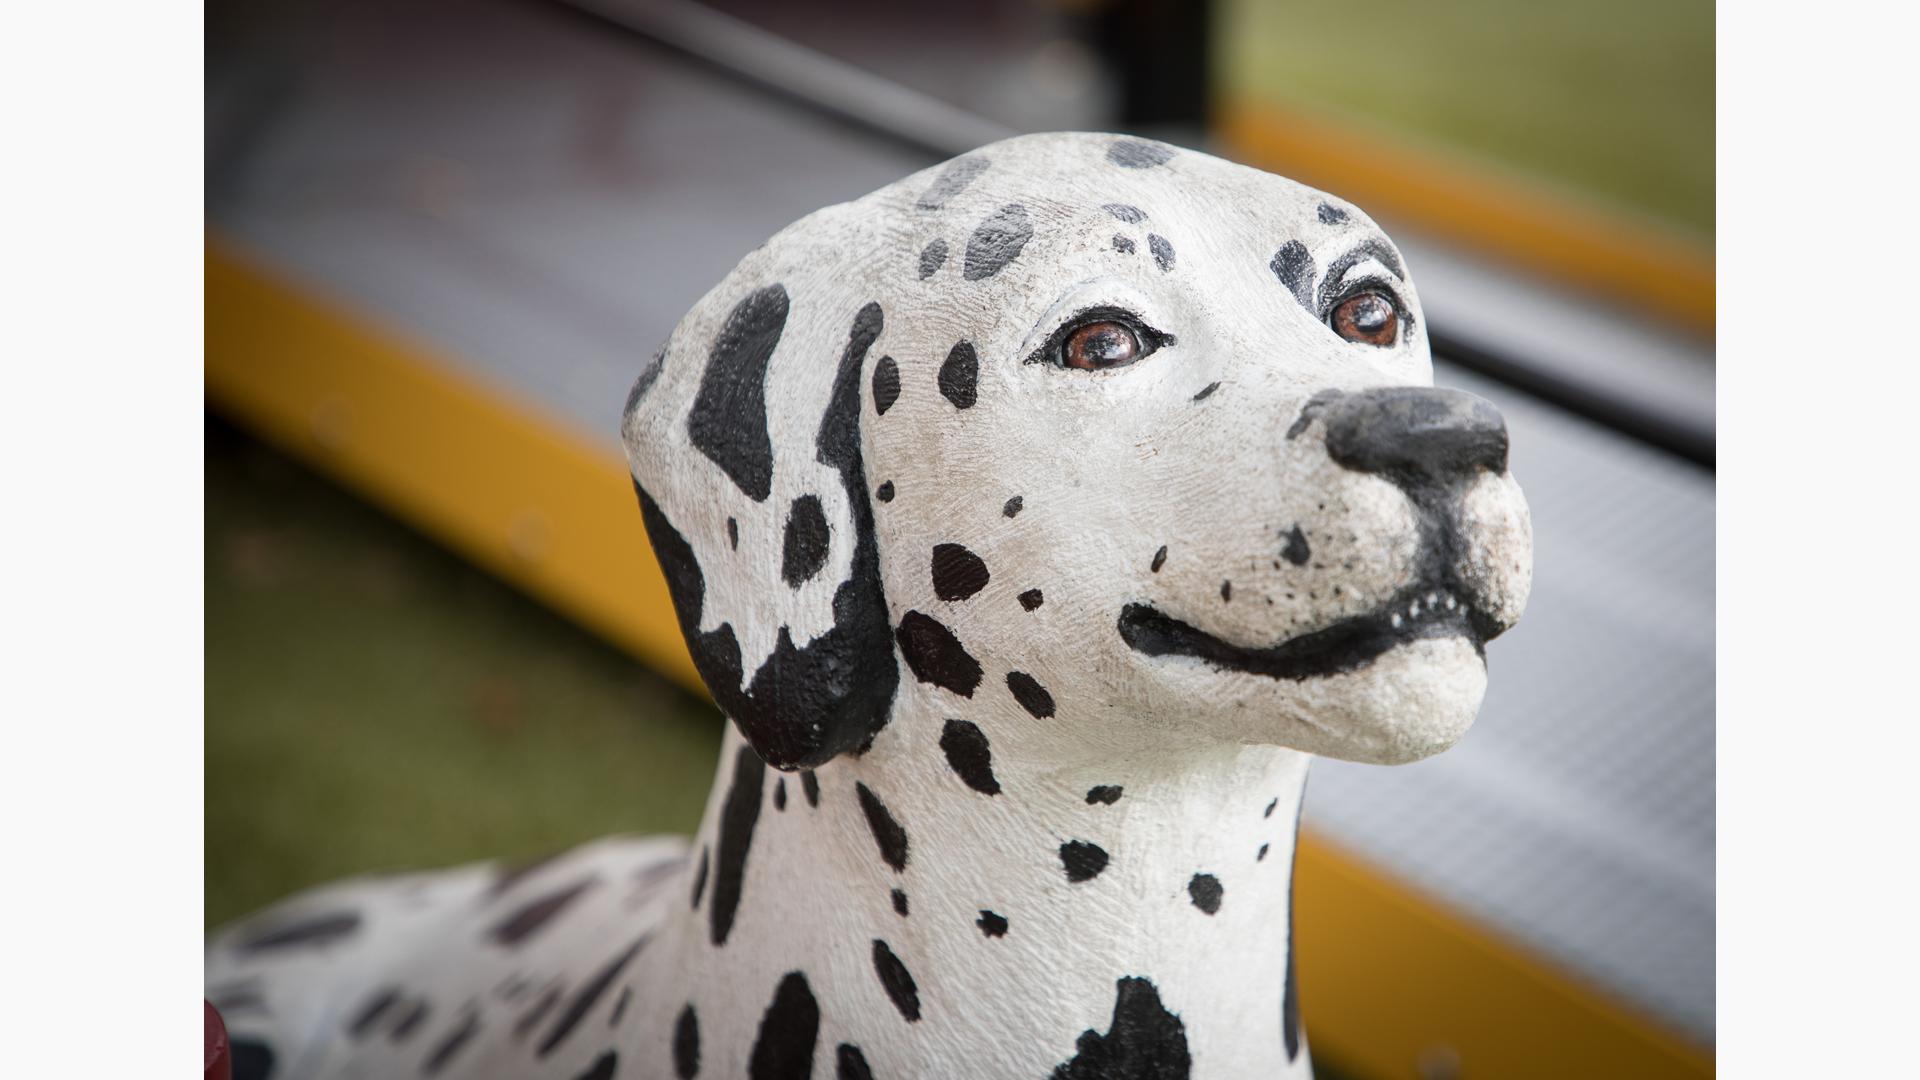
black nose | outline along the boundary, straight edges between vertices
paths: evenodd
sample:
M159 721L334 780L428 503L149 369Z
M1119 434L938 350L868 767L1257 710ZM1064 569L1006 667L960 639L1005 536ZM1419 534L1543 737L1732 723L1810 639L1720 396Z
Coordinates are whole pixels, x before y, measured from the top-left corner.
M1391 387L1344 394L1322 407L1326 446L1332 459L1348 469L1381 475L1403 488L1470 479L1481 468L1497 475L1507 470L1508 436L1504 419L1495 406L1481 398L1458 390L1420 387Z

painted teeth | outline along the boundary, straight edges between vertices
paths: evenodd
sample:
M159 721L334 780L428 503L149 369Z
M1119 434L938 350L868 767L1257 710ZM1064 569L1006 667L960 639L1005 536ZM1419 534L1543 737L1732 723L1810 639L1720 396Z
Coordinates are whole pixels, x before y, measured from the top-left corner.
M1458 606L1456 598L1448 593L1445 600L1445 605L1448 610L1454 610Z
M1397 613L1393 613L1390 617L1391 625L1396 628L1400 627L1402 624L1402 617Z

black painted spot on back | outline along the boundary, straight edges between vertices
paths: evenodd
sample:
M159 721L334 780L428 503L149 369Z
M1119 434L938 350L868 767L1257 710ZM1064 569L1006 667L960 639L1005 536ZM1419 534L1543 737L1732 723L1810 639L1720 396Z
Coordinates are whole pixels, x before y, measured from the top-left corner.
M1194 906L1207 915L1213 915L1219 910L1223 896L1223 886L1213 874L1197 873L1189 880L1188 889L1191 902Z
M235 949L244 954L292 948L328 945L357 933L361 923L361 915L355 911L343 911L311 916L266 927L252 933L236 944Z
M1044 598L1041 589L1030 589L1019 594L1017 598L1024 610L1030 612L1035 610L1042 605Z
M705 888L709 871L709 848L703 845L691 895L690 907L698 910Z
M903 617L895 635L909 668L919 681L943 687L970 699L982 678L982 668L943 624L917 611L909 611Z
M1333 225L1343 223L1349 219L1349 215L1345 210L1323 202L1317 207L1317 217L1322 224Z
M1311 551L1306 537L1297 523L1286 536L1286 542L1281 554L1287 561L1296 566L1306 565L1311 556Z
M1069 882L1077 883L1087 881L1099 875L1107 866L1109 859L1108 853L1097 845L1085 841L1071 840L1062 844L1059 849L1059 856Z
M781 577L791 587L797 587L817 574L825 564L829 547L829 528L818 496L807 494L795 499L791 505L784 532Z
M385 1014L402 999L397 988L386 987L372 993L349 1024L347 1033L354 1039L363 1038L370 1033Z
M1220 387L1221 383L1216 381L1209 384L1193 396L1191 400L1195 402L1203 401L1209 397Z
M725 944L741 899L746 863L761 807L765 765L750 747L742 746L737 750L732 781L720 814L713 902L710 913L711 940L716 946Z
M1277 807L1278 801L1277 797L1269 802L1263 811L1262 818L1270 818Z
M875 498L881 502L889 502L895 497L895 487L892 481L890 480L882 483L875 491Z
M1156 574L1163 566L1167 557L1168 549L1166 545L1162 545L1156 552L1153 557L1150 564L1150 570Z
M901 387L897 362L888 354L876 362L871 381L872 392L877 415L884 415L898 399Z
M800 774L803 792L810 806L818 807L820 799L820 790L817 776L813 770L805 770Z
M947 719L940 740L940 745L952 769L968 787L988 795L997 795L1001 788L992 770L991 751L988 739L978 726L969 721L958 719Z
M1104 204L1103 209L1113 217L1128 224L1140 224L1146 220L1147 215L1137 207L1126 204Z
M622 988L621 993L609 1018L609 1027L617 1026L631 1002L633 989L630 985Z
M783 776L776 779L773 800L776 811L785 811L787 800L787 794Z
M948 256L948 247L944 240L936 239L927 244L920 254L918 262L918 279L924 280L930 277L942 267Z
M1175 253L1169 241L1156 234L1148 234L1148 246L1159 269L1163 272L1170 271L1175 261Z
M906 831L894 818L886 806L864 783L855 782L857 797L884 860L896 873L904 871L908 858L908 837Z
M1131 976L1118 979L1116 1001L1107 1035L1088 1029L1077 1039L1077 1056L1054 1069L1052 1080L1186 1080L1190 1073L1191 1060L1181 1019L1163 1006L1153 983L1149 979Z
M875 970L884 989L904 1018L910 1022L919 1021L921 1014L920 1003L914 979L904 964L883 940L874 939L872 953Z
M578 1076L576 1080L613 1080L617 1076L618 1056L617 1051L609 1050L598 1057L592 1065Z
M868 304L857 314L816 439L816 459L840 471L852 523L854 546L848 576L833 593L833 626L801 649L783 626L773 649L744 689L740 646L730 623L706 633L700 630L705 588L704 575L691 547L647 493L635 484L647 530L669 586L679 624L695 664L711 694L764 761L783 768L813 766L868 743L886 723L899 676L889 637L892 628L881 583L877 545L860 450L858 384L864 359L883 322L878 304Z
M1122 786L1116 785L1100 785L1089 789L1084 799L1088 805L1100 804L1111 805L1119 800L1124 792Z
M1230 602L1232 586L1230 580L1226 580L1221 583L1220 594L1223 602Z
M920 210L939 210L990 167L990 160L984 157L969 155L951 161L936 178L932 185L923 193L916 205Z
M1109 161L1125 168L1140 169L1163 165L1177 153L1174 148L1163 143L1132 139L1116 140L1108 146L1106 155Z
M275 1070L276 1058L270 1046L263 1041L247 1038L232 1038L229 1043L229 1050L232 1080L271 1080Z
M597 881L593 877L588 877L548 893L524 904L490 929L487 934L495 943L509 947L517 947L547 924Z
M737 550L739 541L738 524L736 519L730 516L727 520L727 531L730 549Z
M942 600L955 601L968 599L987 585L990 579L988 568L982 559L962 545L951 543L940 543L933 548L930 566L931 579L937 596Z
M837 1048L836 1080L873 1080L873 1074L861 1050L852 1044L841 1043Z
M1134 254L1136 250L1135 241L1125 236L1116 234L1112 238L1112 246L1118 252L1124 254Z
M907 894L898 887L891 891L891 900L893 908L898 915L906 918L909 914L909 902Z
M972 408L977 398L978 357L971 343L963 341L953 346L938 372L938 386L943 396L958 409Z
M1270 844L1262 843L1259 848L1256 855L1256 861L1263 861L1268 853Z
M1055 714L1055 703L1048 691L1031 676L1023 672L1013 671L1008 674L1006 681L1009 690L1024 709L1037 719L1050 717Z
M560 1045L603 995L625 967L647 943L648 935L642 935L623 952L611 960L576 992L537 1049L537 1056L544 1058Z
M1007 500L1003 507L1003 515L1008 518L1012 518L1018 515L1023 508L1023 496L1017 495Z
M695 1007L690 1001L678 1016L672 1040L671 1051L675 1074L678 1080L692 1080L698 1074L701 1060L699 1026Z
M1303 243L1297 240L1290 240L1277 251L1270 262L1270 269L1307 312L1317 315L1312 298L1312 284L1315 273L1315 265L1311 254Z
M465 1016L462 1022L450 1032L437 1044L423 1064L422 1070L425 1075L436 1075L452 1061L479 1030L479 1017L478 1010L471 1010Z
M967 281L978 281L995 275L1016 259L1033 234L1025 206L1016 203L1002 206L978 225L970 236L966 246L963 275Z
M819 1008L803 973L794 970L783 977L762 1019L751 1053L748 1073L751 1080L810 1080L820 1020Z
M389 1041L396 1043L403 1042L425 1022L431 1011L428 1001L423 999L414 1003L413 1007L402 1016L389 1033Z
M984 909L979 911L980 918L975 922L986 937L992 938L1004 937L1008 930L1009 924L1006 918L990 910Z
M789 310L788 293L778 284L760 289L738 302L726 319L711 348L701 384L688 417L688 434L694 446L723 470L752 500L763 501L771 491L772 455L765 405L765 381L768 362L780 339Z

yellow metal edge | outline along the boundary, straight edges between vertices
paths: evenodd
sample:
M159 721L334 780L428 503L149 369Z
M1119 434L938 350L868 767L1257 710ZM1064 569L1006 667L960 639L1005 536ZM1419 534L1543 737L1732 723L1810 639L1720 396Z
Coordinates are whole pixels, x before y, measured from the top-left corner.
M1376 216L1397 218L1469 249L1484 251L1647 310L1698 335L1713 336L1716 316L1715 258L1712 249L1623 215L1617 216L1517 183L1502 175L1394 144L1300 109L1231 99L1218 104L1214 131L1232 157L1341 194Z
M210 234L206 249L206 390L210 405L703 695L618 455L580 440L555 423L475 383L427 350L284 281ZM1699 1078L1713 1074L1710 1057L1310 833L1301 840L1295 885L1302 1013L1316 1052L1368 1077L1416 1079L1422 1057L1442 1047L1459 1056L1465 1076Z

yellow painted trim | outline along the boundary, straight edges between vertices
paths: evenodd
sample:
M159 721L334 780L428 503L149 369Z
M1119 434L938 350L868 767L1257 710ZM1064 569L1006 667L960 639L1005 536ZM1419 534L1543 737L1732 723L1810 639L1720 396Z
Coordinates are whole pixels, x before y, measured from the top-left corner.
M1711 247L1689 242L1645 222L1609 213L1453 160L1407 148L1301 110L1230 100L1218 106L1215 131L1232 157L1340 194L1378 217L1397 219L1467 248L1488 252L1651 311L1700 334L1713 334L1716 314L1715 260Z
M701 693L637 511L624 464L612 446L597 446L477 383L427 350L269 274L211 236L206 249L206 387L210 405ZM1421 1055L1440 1045L1458 1052L1467 1077L1636 1078L1640 1080L1710 1076L1708 1057L1311 835L1302 838L1296 889L1302 1010L1316 1052L1368 1077L1414 1079Z

